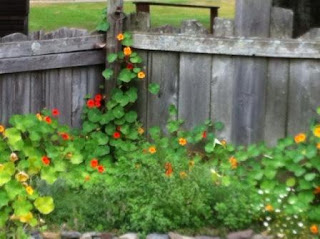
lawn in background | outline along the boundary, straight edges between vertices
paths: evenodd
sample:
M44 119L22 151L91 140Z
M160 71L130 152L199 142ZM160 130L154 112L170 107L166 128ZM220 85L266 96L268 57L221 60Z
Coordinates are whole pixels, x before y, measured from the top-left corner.
M103 13L106 3L99 3L74 3L36 4L35 3L31 5L30 18L30 31L44 30L47 31L53 30L62 27L69 27L84 28L93 31L100 20ZM205 9L177 8L154 6L151 9L151 23L153 27L169 24L175 26L179 26L182 21L188 19L197 19L207 27L209 26L209 10ZM166 0L173 2L189 3L215 5L217 4L221 6L219 13L219 16L227 18L234 18L234 4L235 0L203 0L199 1L185 0ZM128 13L135 11L134 3L125 3L125 12Z

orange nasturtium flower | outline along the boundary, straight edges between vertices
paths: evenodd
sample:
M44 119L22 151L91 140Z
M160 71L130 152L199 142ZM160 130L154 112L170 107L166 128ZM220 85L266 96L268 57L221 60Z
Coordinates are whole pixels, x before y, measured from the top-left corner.
M227 144L227 141L225 140L221 140L221 144L224 148Z
M92 168L97 168L99 164L98 160L94 158L94 159L91 160L90 164Z
M316 145L317 149L319 149L320 151L320 143L317 143L317 147Z
M145 131L144 130L141 126L139 129L138 127L138 132L140 135L144 134Z
M104 166L100 165L99 164L98 168L97 168L99 173L103 173L105 170Z
M185 146L187 144L187 140L184 138L179 138L179 143L181 146Z
M312 226L311 224L310 230L312 234L318 234L319 232L318 226L314 224Z
M26 191L29 195L33 195L34 191L34 189L30 186L28 186L24 189L26 189Z
M320 194L320 186L317 186L314 191L313 193L316 194Z
M0 125L0 133L3 133L5 131L5 127L2 125Z
M145 78L146 75L145 74L143 71L140 71L138 74L138 78L141 79Z
M156 147L154 146L149 147L149 151L148 149L149 153L153 154L157 152Z
M55 116L53 117L58 116L59 116L60 113L58 109L54 108L56 109L52 109L52 116Z
M36 116L39 121L42 121L43 119L41 114L39 113L37 113Z
M43 119L49 124L53 123L52 122L51 118L48 116L47 116Z
M180 171L180 175L179 173L181 179L185 179L187 177L187 173L183 171L181 173Z
M168 162L165 164L166 174L165 172L166 176L170 177L172 175L173 171L172 164Z
M48 166L49 165L51 161L47 156L43 156L42 159L43 164L47 165Z
M123 50L124 55L126 56L130 56L132 53L132 51L130 47L125 47Z
M265 210L269 212L273 211L274 209L272 205L269 204L265 206Z
M124 40L124 35L121 33L117 35L117 39L120 41Z
M302 143L306 141L306 135L303 133L299 133L301 134L297 134L294 139L297 144Z
M232 156L229 160L230 164L231 164L231 168L234 169L236 169L238 166L238 162L236 158Z
M314 135L319 138L320 138L320 125L316 125L313 131Z

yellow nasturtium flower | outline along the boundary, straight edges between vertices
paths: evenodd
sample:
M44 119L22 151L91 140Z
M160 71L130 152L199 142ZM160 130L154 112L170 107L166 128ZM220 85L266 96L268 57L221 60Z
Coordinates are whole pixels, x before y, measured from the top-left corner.
M24 172L19 172L19 173L15 175L17 176L15 176L17 181L21 182L25 182L29 179L29 175Z
M13 153L11 153L10 158L11 161L14 162L18 160L18 158L17 154Z
M33 195L34 191L34 190L31 186L27 186L26 188L26 192L30 195Z
M313 133L316 137L320 138L320 125L316 125L313 131Z
M33 214L30 212L25 215L19 217L20 221L20 222L25 223L30 222L33 218Z
M5 127L2 125L0 125L0 133L3 133L5 131Z
M145 131L144 130L141 126L139 129L138 127L138 132L140 135L144 134Z

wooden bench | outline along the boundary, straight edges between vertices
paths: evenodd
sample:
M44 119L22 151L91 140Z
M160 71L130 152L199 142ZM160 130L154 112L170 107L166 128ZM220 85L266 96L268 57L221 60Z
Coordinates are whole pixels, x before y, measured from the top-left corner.
M137 1L133 1L133 2L136 6L136 12L145 12L150 13L150 6L161 6L174 7L193 8L201 8L210 9L210 32L213 33L213 30L214 20L218 15L218 9L221 7L215 6L201 5L185 4L171 3L155 2Z

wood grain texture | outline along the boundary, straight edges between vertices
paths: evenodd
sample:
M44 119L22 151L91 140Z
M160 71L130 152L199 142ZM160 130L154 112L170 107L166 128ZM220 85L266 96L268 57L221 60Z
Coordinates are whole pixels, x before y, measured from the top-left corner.
M266 100L265 124L264 127L264 138L266 142L270 145L275 145L277 142L277 140L286 136L287 115L288 99L289 73L289 61L284 59L270 59L268 67L268 79L266 87L267 87Z
M166 125L168 118L168 111L170 104L178 106L178 90L179 68L179 53L152 52L149 59L151 67L149 73L149 84L153 82L160 84L160 91L158 95L153 95L149 93L148 100L147 125L149 128L153 126L160 126L166 133Z
M211 56L192 54L181 54L180 59L180 70L179 93L179 105L178 103L179 118L186 120L185 124L186 128L190 128L202 123L210 117L210 86L211 78L212 58Z
M300 60L290 60L290 83L289 87L288 118L288 124L287 129L288 135L294 135L301 132L307 132L309 125L311 119L319 118L316 113L317 106L319 108L320 96L319 92L320 86L320 66L319 61L309 60L302 61Z
M261 58L256 58L254 59L245 57L235 57L235 79L236 83L233 103L232 132L232 141L237 144L246 145L253 143L263 141L264 127L265 103L266 86L268 69L267 64L267 59Z
M227 140L227 142L231 142L232 134L232 117L233 101L233 97L235 90L235 85L234 58L227 56L213 56L212 69L211 94L211 113L210 118L215 122L219 121L223 123L225 127L222 131L217 132L217 136L221 139Z

